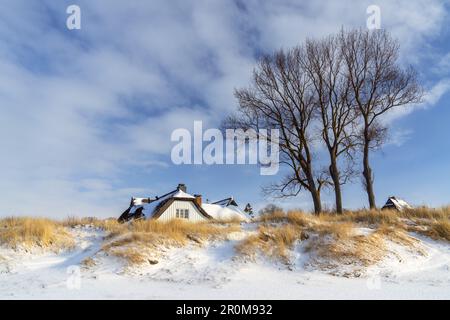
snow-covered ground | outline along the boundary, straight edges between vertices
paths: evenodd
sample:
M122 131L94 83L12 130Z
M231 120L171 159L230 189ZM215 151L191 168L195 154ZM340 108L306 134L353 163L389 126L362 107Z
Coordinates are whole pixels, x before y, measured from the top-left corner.
M211 243L205 246L191 245L179 248L167 248L159 254L158 263L125 269L122 261L100 250L104 235L102 231L91 228L70 229L76 238L76 248L69 252L59 253L14 251L10 249L0 248L0 299L7 299L418 299L450 299L450 245L414 235L418 239L425 254L417 255L398 245L392 244L389 256L377 265L369 268L366 275L356 278L336 277L304 266L308 257L299 250L294 251L294 262L291 268L264 260L253 262L236 257L234 246L246 234L236 233L227 241ZM96 265L86 266L81 262L92 256Z

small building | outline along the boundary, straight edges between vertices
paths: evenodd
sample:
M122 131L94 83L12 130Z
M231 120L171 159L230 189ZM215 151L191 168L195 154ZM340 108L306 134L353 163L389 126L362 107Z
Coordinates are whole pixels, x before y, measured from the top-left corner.
M412 209L412 206L411 206L405 201L394 196L390 196L392 197L389 197L386 203L382 208L382 210L387 209L401 211L405 209Z
M194 222L198 222L208 220L234 220L247 221L249 220L246 214L240 210L237 204L232 197L211 203L202 203L202 196L198 194L192 195L187 193L185 184L179 184L176 189L163 195L152 198L132 198L128 209L124 211L118 219L119 222L123 222L136 219L157 219L163 221L168 221L174 219L184 219Z

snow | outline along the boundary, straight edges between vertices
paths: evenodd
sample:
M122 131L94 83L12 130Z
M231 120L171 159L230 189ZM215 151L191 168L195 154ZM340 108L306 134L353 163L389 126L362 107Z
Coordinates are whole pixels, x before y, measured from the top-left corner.
M242 221L247 221L249 220L244 213L239 210L239 208L232 206L224 207L220 205L216 204L203 203L202 208L211 216L215 219L220 220L225 220L238 219Z
M142 205L143 209L144 207L143 211L142 211L146 218L150 218L153 214L156 208L160 203L160 201L155 201L150 203ZM135 208L134 211L136 210Z
M36 249L29 251L0 248L0 299L450 299L450 247L448 243L435 241L413 234L426 254L420 255L395 243L389 243L390 255L380 263L368 269L367 275L356 278L336 277L319 270L313 270L303 267L310 257L301 250L301 243L292 251L294 263L291 269L282 264L260 259L255 262L237 258L234 248L238 241L253 233L254 225L249 223L242 232L231 233L226 240L207 243L202 246L193 243L185 247L165 247L160 249L157 264L125 268L124 262L101 251L104 234L101 230L88 227L68 229L76 239L75 250L58 253L51 253ZM82 263L88 257L95 261L95 266L85 267ZM365 229L362 233L371 232Z
M171 197L176 198L195 198L194 196L187 193L181 190L179 190Z
M149 198L133 198L133 205L136 206L140 206L148 202L144 202L149 200Z

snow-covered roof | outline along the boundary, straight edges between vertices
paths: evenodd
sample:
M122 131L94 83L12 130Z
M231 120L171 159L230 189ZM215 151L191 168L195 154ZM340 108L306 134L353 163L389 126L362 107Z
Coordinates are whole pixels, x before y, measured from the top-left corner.
M211 203L216 204L217 204L221 206L231 206L229 205L237 206L237 204L234 199L233 197L230 197L225 199L213 202Z
M152 217L155 212L157 207L165 201L171 198L195 198L195 197L181 190L175 190L161 197L157 197L151 201L147 203L141 200L147 198L133 198L138 201L133 201L133 206L130 211L130 214L134 214L138 209L142 208L142 214L147 218Z
M152 199L148 198L133 198L131 207L128 209L128 213L125 214L124 219L126 220L134 218L138 218L145 217L146 219L158 216L160 213L161 215L160 209L169 201L174 201L171 199L176 199L192 201L196 197L178 187L177 189L164 195L160 197L156 197ZM201 207L199 205L199 209L203 215L208 216L207 212Z
M119 219L121 221L126 221L130 219L146 217L146 219L159 216L165 205L170 205L167 201L174 201L174 199L178 199L188 201L192 201L197 197L186 192L185 186L181 184L174 190L160 197L150 198L132 198L130 207L123 213ZM238 219L242 221L249 221L249 219L245 213L240 209L232 197L215 202L199 204L196 201L195 204L205 217L221 220L227 220Z
M238 219L242 221L247 221L249 220L245 213L241 211L238 207L234 206L223 206L216 204L203 203L202 208L212 217L217 220L229 220Z
M132 202L133 206L130 211L131 214L135 212L138 209L142 207L143 208L143 212L145 216L151 215L156 207L163 201L172 198L185 198L194 199L194 196L185 192L181 190L175 190L161 197L151 198L133 198Z
M401 199L394 196L391 197L390 196L386 203L383 207L385 209L394 208L398 210L411 209L412 207L405 201Z
M194 198L196 197L192 195L185 192L181 190L177 190L172 196L172 198Z
M133 197L132 200L133 205L137 206L138 205L143 205L144 203L148 203L154 200L155 199L147 198L137 198Z

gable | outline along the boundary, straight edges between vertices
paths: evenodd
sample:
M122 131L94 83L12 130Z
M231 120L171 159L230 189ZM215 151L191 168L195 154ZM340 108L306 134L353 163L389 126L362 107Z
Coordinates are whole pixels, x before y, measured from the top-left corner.
M204 221L208 219L198 208L193 201L180 200L174 199L163 211L157 216L155 218L162 221L168 221L177 218L176 213L177 209L180 210L189 210L189 221L197 222Z

